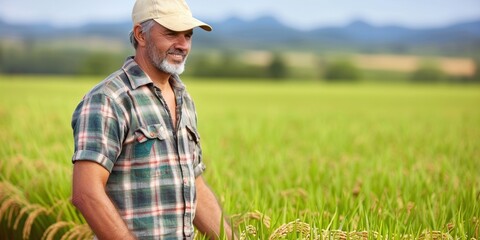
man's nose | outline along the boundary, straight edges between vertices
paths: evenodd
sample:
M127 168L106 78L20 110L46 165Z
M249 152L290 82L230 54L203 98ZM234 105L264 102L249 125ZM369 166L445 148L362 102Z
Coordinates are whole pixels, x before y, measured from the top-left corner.
M176 40L176 47L179 48L188 50L190 47L191 41L189 36L183 34L179 34L179 35Z

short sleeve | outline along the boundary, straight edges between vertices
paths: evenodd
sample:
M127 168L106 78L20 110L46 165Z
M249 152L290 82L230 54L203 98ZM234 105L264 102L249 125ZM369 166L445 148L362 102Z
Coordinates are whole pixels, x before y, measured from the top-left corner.
M199 142L196 150L198 155L193 167L194 167L194 172L195 178L199 177L206 169L206 167L204 163L203 164L202 156L202 152L201 147Z
M72 124L74 139L74 145L75 151L72 158L72 162L83 160L97 162L111 172L116 161L122 150L122 143L125 135L123 125L124 120L120 109L116 103L110 98L102 94L95 94L86 97L82 100L75 110L72 117Z
M198 122L197 114L194 102L193 101L188 93L184 93L183 103L185 107L183 110L182 114L184 114L186 119L189 119L186 121L187 126L186 126L189 137L195 143L193 151L194 151L193 167L194 173L195 178L199 177L206 170L206 166L203 161L202 149L201 144L200 136L197 130Z

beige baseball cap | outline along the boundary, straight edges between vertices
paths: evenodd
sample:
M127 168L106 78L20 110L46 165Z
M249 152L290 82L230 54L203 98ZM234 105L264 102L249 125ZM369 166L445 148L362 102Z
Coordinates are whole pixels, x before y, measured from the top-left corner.
M211 31L212 30L211 26L193 17L191 12L187 4L184 0L136 0L132 13L133 25L152 19L164 27L174 31L184 31L199 27L207 31Z

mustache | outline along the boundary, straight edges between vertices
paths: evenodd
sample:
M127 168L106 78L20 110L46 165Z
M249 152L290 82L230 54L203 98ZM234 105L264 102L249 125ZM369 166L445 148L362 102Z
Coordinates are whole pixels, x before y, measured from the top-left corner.
M180 49L174 49L172 50L167 51L167 54L172 54L186 56L187 54L185 53L187 52Z

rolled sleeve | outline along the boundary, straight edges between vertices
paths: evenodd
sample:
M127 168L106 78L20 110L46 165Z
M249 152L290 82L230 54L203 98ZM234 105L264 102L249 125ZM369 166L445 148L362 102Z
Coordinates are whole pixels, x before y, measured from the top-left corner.
M74 142L75 152L72 158L72 162L80 160L90 160L98 163L111 172L113 166L121 152L122 141L124 134L121 126L122 118L119 109L114 101L110 98L102 94L96 94L85 97L75 110L72 119L72 125L74 137Z
M199 177L206 169L205 163L201 162L199 164L194 167L194 172L195 178Z
M99 164L104 167L104 168L110 172L112 171L114 163L114 161L108 158L104 155L100 153L92 151L86 150L80 150L75 152L72 158L72 162L81 161L90 161L95 162Z

